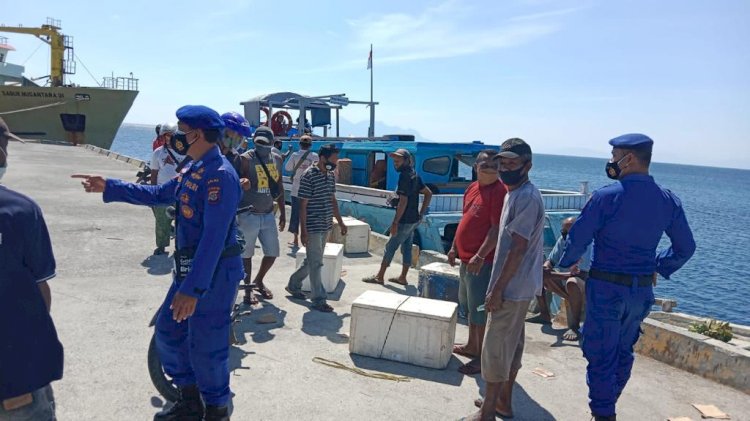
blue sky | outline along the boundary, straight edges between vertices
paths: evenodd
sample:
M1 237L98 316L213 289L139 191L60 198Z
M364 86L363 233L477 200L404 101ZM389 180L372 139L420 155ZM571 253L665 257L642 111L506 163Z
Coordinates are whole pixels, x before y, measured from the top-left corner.
M536 151L569 155L608 156L607 139L626 132L643 132L655 138L655 161L750 168L750 2L743 0L704 0L552 1L543 0L367 2L345 1L156 1L132 0L126 3L0 0L2 24L32 26L42 24L48 15L62 20L63 33L74 36L79 63L74 83L93 84L82 63L98 78L112 73L139 77L141 92L125 121L135 123L174 121L174 110L185 103L203 103L222 111L240 110L239 101L268 92L292 91L310 95L345 93L352 99L369 100L369 73L365 67L370 43L374 44L375 100L380 102L376 118L389 125L418 131L424 138L439 141L469 141L479 139L495 145L514 135L526 139ZM8 60L26 66L28 75L47 75L48 51L44 46L31 56L41 42L29 36L6 34L17 49ZM368 119L368 110L350 105L341 115L354 123Z

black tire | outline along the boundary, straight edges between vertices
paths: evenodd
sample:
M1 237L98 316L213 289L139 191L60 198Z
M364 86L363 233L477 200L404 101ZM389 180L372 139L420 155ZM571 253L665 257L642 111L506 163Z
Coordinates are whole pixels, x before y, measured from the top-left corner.
M158 392L167 400L171 402L176 402L179 397L179 390L172 382L163 370L156 347L155 333L151 339L148 350L148 369L151 380Z

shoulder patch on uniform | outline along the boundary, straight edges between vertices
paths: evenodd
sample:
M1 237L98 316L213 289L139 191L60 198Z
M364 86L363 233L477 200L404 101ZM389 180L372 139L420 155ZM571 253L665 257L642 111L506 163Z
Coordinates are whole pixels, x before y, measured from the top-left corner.
M214 204L218 202L220 198L220 194L221 188L220 186L213 186L208 188L207 193L208 191L208 203L210 204Z

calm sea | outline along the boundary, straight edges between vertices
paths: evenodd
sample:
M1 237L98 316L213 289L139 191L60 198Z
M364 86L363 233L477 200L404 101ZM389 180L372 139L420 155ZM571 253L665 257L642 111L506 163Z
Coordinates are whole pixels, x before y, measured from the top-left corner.
M750 257L750 171L730 169L654 163L651 171L657 182L673 191L681 198L698 246L694 257L669 280L660 280L655 292L658 297L670 298L678 300L678 311L750 325L750 314L747 303L750 296ZM547 155L537 154L534 159L532 181L540 188L578 190L582 181L588 181L592 190L610 183L604 174L605 159ZM153 127L124 125L118 132L112 148L115 152L146 160L150 159L151 143L155 136ZM663 244L669 244L665 237Z

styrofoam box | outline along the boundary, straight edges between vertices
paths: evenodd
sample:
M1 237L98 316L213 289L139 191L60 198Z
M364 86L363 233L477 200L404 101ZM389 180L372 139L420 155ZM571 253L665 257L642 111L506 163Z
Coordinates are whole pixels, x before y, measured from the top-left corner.
M323 260L323 266L321 269L321 279L326 292L334 292L340 279L340 275L342 270L343 258L343 245L335 243L326 243ZM306 256L306 248L302 247L297 251L296 258L296 269L301 266ZM311 291L309 276L303 279L302 290L307 291Z
M359 253L367 253L369 250L370 227L367 223L351 217L343 217L342 219L347 228L347 235L342 237L337 221L334 220L334 225L331 234L331 242L344 244L344 253L350 254Z
M431 368L444 369L450 361L455 335L457 315L457 304L449 302L375 291L366 291L352 303L350 331L350 352L371 357L387 359Z

